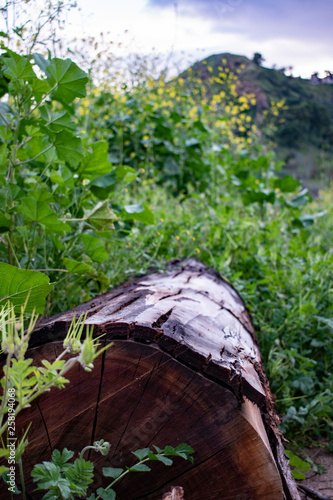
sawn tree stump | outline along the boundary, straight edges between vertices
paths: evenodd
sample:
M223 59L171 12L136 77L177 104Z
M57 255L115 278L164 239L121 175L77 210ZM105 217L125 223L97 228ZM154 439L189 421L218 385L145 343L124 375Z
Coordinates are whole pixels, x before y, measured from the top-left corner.
M132 465L136 459L130 452L145 447L175 445L185 442L195 448L194 465L177 458L171 468L152 461L152 473L129 473L116 489L119 500L159 499L174 486L182 486L185 500L298 500L299 496L288 465L277 426L278 418L273 408L272 397L262 363L258 342L248 313L241 298L233 288L217 274L193 259L169 265L166 272L158 272L132 280L72 310L41 321L32 336L30 349L26 354L37 363L44 359L53 360L62 351L62 341L74 314L88 313L87 323L93 325L96 337L104 333L103 342L115 342L95 363L95 369L89 374L77 365L69 373L70 384L63 390L54 389L40 398L17 418L16 429L25 429L30 422L29 445L24 457L25 472L29 474L34 464L50 459L53 450L67 448L78 452L85 446L103 438L112 444L110 456L90 455L98 470L95 486L107 485L100 474L102 467ZM33 493L35 486L29 477L27 488L29 498L40 499L39 493Z

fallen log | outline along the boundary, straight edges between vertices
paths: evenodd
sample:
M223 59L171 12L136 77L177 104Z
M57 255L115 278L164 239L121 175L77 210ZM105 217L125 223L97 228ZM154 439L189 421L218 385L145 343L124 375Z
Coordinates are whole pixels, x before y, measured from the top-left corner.
M94 336L104 334L103 342L115 344L96 360L94 370L89 374L77 365L69 373L70 384L63 390L54 389L40 397L30 408L24 410L17 418L17 428L24 429L31 422L28 447L24 457L25 472L29 472L34 464L50 459L53 450L67 448L78 452L85 446L103 438L112 444L109 456L91 455L98 471L107 466L120 467L133 464L135 460L131 452L144 447L175 445L185 442L195 449L194 465L177 459L171 468L152 462L152 472L139 475L139 479L128 474L117 486L117 498L127 500L141 499L154 500L161 498L175 483L184 489L184 498L192 500L299 500L299 495L289 467L277 426L279 419L274 410L273 400L263 366L257 338L243 301L234 289L216 273L191 258L188 262L174 262L165 270L134 279L72 310L41 321L32 335L30 348L26 355L38 363L42 359L54 360L62 349L62 342L74 314L88 313L87 323L94 326ZM35 486L30 479L27 485L28 498L41 498L33 491ZM94 486L106 486L102 474L98 473Z

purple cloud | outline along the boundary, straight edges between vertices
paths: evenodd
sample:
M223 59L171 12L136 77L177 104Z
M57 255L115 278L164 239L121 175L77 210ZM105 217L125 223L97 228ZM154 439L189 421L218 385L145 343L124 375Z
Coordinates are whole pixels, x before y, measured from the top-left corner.
M177 7L179 15L193 17L202 17L212 22L212 31L231 32L236 32L240 31L247 34L251 38L260 40L286 36L291 39L304 39L310 41L312 37L318 37L322 40L329 42L331 37L331 27L333 16L333 0L206 0L148 0L148 6L158 8Z

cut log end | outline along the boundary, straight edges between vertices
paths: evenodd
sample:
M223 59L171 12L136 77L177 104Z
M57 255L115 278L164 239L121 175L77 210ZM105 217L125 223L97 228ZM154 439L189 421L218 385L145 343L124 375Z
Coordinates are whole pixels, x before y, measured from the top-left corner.
M94 369L89 375L77 366L68 374L71 384L63 391L54 390L43 395L36 404L19 415L16 427L25 428L32 421L25 460L27 472L33 464L50 459L52 450L66 447L77 452L95 440L103 438L113 444L109 457L92 456L98 475L98 486L105 485L101 472L103 466L122 467L135 463L131 452L139 448L187 443L195 450L194 465L175 458L172 468L156 462L152 463L152 474L140 474L140 483L127 475L118 486L117 498L127 500L146 500L186 498L193 500L300 500L285 454L277 426L278 418L273 407L273 399L263 367L258 341L248 312L241 298L228 282L192 258L187 262L169 266L166 273L158 272L133 280L72 310L40 322L32 336L32 346L27 354L37 363L42 359L54 359L61 351L63 338L74 314L88 313L87 323L94 326L95 335L105 334L104 343L113 341L114 345L96 360ZM31 481L26 485L29 493L35 488Z

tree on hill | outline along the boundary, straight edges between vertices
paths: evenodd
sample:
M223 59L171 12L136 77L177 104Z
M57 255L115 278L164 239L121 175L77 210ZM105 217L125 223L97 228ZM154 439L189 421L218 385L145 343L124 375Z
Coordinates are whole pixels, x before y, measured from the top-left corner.
M252 60L256 65L261 66L265 59L263 58L261 53L255 53Z

